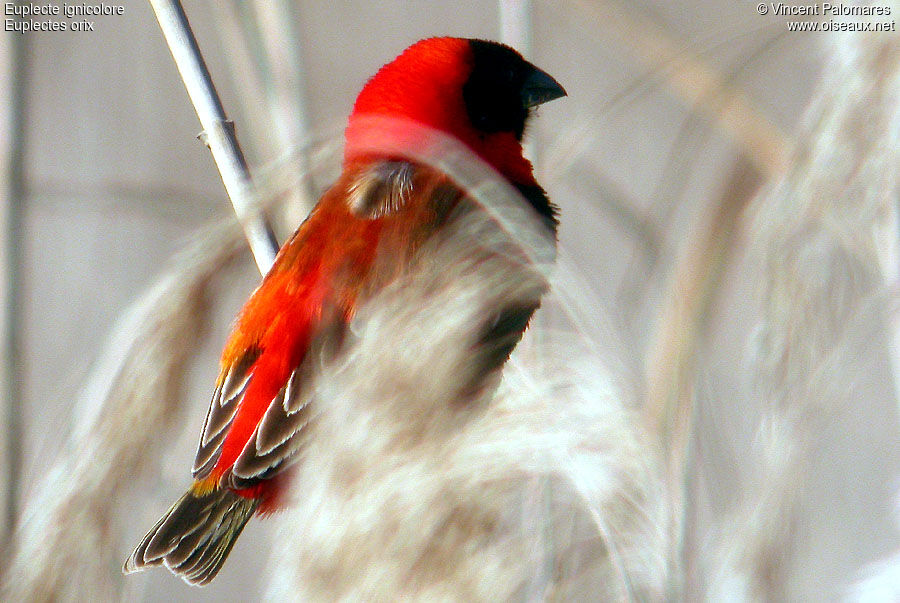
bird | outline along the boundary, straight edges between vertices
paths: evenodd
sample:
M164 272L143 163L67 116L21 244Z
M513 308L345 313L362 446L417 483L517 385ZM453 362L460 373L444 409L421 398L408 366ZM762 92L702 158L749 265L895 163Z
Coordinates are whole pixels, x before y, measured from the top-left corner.
M271 268L238 315L222 352L219 372L192 468L193 484L146 535L123 564L125 574L162 565L192 585L205 585L216 576L249 518L280 508L293 463L302 462L302 450L310 429L312 384L321 359L337 353L348 325L364 302L400 275L431 236L445 227L451 215L472 199L447 174L412 157L415 153L403 154L403 145L418 145L405 124L438 132L457 140L517 190L555 242L558 210L534 177L532 165L524 155L522 141L527 122L538 105L567 95L561 84L507 45L480 39L438 37L419 40L381 68L364 85L353 106L346 130L342 173L279 251ZM493 342L492 353L482 355L481 380L497 374L524 332L540 299L501 308L484 330L483 340ZM377 135L395 138L400 150L380 151L373 147L367 124L373 118L395 119L399 125Z

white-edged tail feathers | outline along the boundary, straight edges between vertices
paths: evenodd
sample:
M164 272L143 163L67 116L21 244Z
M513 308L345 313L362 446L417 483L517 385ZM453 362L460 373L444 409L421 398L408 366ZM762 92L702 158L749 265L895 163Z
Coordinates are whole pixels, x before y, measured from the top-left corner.
M164 565L192 585L204 585L213 579L220 569L239 535L259 504L258 500L242 497L227 489L217 489L205 494L199 494L191 490L179 499L147 534L126 561L122 572L131 573L153 566Z

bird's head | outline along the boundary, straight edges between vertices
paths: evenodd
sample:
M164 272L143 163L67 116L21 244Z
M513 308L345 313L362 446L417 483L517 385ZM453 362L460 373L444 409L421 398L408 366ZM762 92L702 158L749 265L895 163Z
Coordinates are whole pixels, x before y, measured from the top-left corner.
M372 118L395 118L400 121L413 122L450 135L464 143L502 174L514 182L528 185L534 182L530 163L523 157L521 141L531 110L538 105L565 95L564 89L550 76L530 63L510 47L490 41L444 37L421 40L383 67L369 80L357 98L348 126L345 156L348 161L371 156L371 141L364 124Z

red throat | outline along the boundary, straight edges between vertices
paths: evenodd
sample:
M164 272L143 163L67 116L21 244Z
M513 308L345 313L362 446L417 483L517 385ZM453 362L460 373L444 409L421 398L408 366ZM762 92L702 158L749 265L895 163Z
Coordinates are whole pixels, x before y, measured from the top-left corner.
M535 185L531 164L523 155L521 143L512 132L483 133L477 130L469 120L462 92L473 66L473 53L467 40L455 38L431 38L415 44L376 73L359 94L350 117L346 134L345 162L371 158L374 154L372 149L382 145L403 148L417 143L408 123L413 122L450 135L464 143L501 174L515 183ZM385 121L396 117L397 123L385 127ZM377 128L371 127L375 118L380 122Z

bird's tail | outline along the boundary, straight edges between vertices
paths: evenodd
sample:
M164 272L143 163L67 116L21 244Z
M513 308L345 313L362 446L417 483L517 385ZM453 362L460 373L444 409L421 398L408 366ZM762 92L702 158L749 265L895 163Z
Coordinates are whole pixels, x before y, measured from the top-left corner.
M179 499L148 533L125 562L123 572L130 573L162 564L191 584L204 585L213 579L220 569L241 531L258 506L260 500L242 497L227 489L214 489L208 492L202 492L192 489Z

